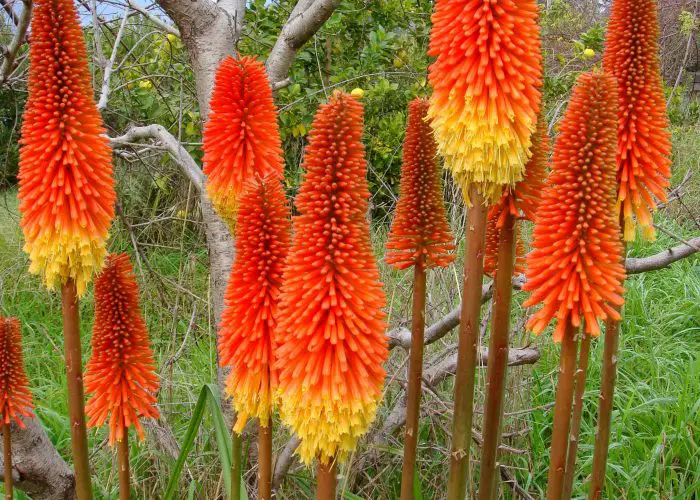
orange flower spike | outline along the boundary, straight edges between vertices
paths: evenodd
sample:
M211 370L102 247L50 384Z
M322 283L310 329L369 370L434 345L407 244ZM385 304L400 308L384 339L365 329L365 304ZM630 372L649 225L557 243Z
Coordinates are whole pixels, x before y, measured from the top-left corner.
M21 339L21 326L19 320L15 318L5 318L0 315L0 413L2 417L2 422L9 424L13 419L20 428L26 428L20 417L28 417L33 418L33 412L32 395L29 388L29 382L24 369Z
M612 306L621 306L625 273L622 263L622 246L619 221L616 209L615 154L616 144L617 98L614 78L600 73L584 73L579 77L561 125L553 156L553 169L538 212L534 232L533 250L528 256L525 289L533 293L523 306L529 307L541 302L544 306L529 319L527 327L537 334L541 333L554 316L558 321L553 340L561 341L568 322L577 327L584 318L587 334L599 336L599 320L609 317L619 319L619 314Z
M145 437L138 417L158 418L155 393L159 387L159 381L155 371L155 363L146 328L139 306L138 288L129 258L126 254L112 254L107 257L104 268L95 280L95 314L92 338L92 352L85 371L85 388L87 393L92 394L86 406L86 413L89 427L101 426L109 419L110 434L109 439L110 445L125 438L128 428L133 423L140 438Z
M469 186L475 182L486 199L493 202L498 199L504 185L513 185L522 178L525 165L530 155L531 136L535 131L541 98L542 74L542 56L537 4L535 0L436 0L429 52L437 60L430 66L429 81L434 90L431 98L429 115L445 165L466 194Z
M388 241L386 262L398 269L404 269L417 264L421 255L425 255L428 268L437 266L444 267L454 260L454 239L447 221L442 191L440 172L436 159L436 146L432 130L426 119L428 108L428 101L417 98L409 104L408 119L402 164L400 194Z
M385 373L382 365L388 354L384 308L386 301L369 237L369 224L366 218L369 195L363 144L363 107L359 100L336 91L328 103L319 108L314 121L304 159L306 173L295 203L300 214L293 219L294 238L285 269L281 297L281 312L275 364L278 370L281 419L302 439L297 453L309 465L316 455L327 464L334 458L343 461L372 422L381 397Z
M272 391L276 384L276 375L273 369L273 344L278 321L278 308L283 266L290 246L290 212L280 180L274 175L263 180L257 179L249 181L241 195L238 213L236 248L236 259L232 268L225 296L225 308L222 315L219 336L219 350L222 366L233 366L227 382L227 391L232 397L237 416L234 430L240 434L249 416L259 418L261 425L266 426L272 410Z
M272 174L282 177L284 164L282 156L281 142L277 120L277 113L264 65L254 58L244 57L238 60L228 56L220 64L216 72L214 88L210 103L210 113L203 132L204 172L207 176L206 189L218 214L233 228L235 227L237 201L246 181L258 174L262 177Z
M608 27L603 63L605 71L617 78L619 111L618 118L618 144L617 155L619 191L618 200L622 205L624 220L624 237L628 242L635 238L635 216L644 237L651 240L655 238L652 213L657 207L654 197L665 202L671 174L671 142L659 62L659 41L658 3L653 0L614 0Z
M115 196L111 162L111 153L102 120L94 102L85 44L73 0L36 0L33 8L30 54L28 97L23 120L20 146L19 197L26 251L31 259L30 272L41 275L48 288L60 286L70 278L75 280L78 294L82 295L93 274L101 268L106 253L105 243L114 213Z
M549 152L549 139L547 132L546 120L541 112L538 122L537 130L532 138L531 156L526 166L523 179L516 184L514 188L510 187L504 188L501 199L489 209L486 232L484 270L485 275L495 276L500 230L505 222L506 215L510 213L517 218L523 218L534 222L536 213L542 200L542 193L545 183ZM516 238L514 274L522 274L525 270L525 246L519 234L520 230L516 227Z

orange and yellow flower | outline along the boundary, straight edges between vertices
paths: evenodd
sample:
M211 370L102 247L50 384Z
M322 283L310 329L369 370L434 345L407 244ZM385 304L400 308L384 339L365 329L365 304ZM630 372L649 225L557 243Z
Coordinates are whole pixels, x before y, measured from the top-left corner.
M62 285L69 279L75 280L78 294L82 295L93 274L101 268L106 253L105 243L114 213L115 196L111 162L111 153L102 120L94 102L85 44L73 0L37 0L34 4L31 35L28 98L23 119L20 154L19 197L26 251L31 261L30 272L41 275L49 289Z
M549 142L544 115L540 114L537 129L532 138L531 156L526 166L523 178L513 187L506 185L499 201L489 209L486 229L485 244L484 273L490 276L495 276L497 265L498 244L500 237L500 230L503 226L508 213L519 219L524 219L534 222L536 213L542 200L542 193L545 183L549 152ZM516 237L514 274L519 274L525 272L525 249L519 226L516 226Z
M255 174L264 177L274 174L281 178L284 171L280 136L277 121L277 113L265 68L261 62L251 57L244 57L238 60L228 56L220 64L215 77L215 82L210 104L210 111L203 135L204 171L207 177L206 189L216 211L233 229L235 225L238 198L247 180L254 178Z
M603 63L605 71L617 78L619 107L617 156L619 189L618 200L622 205L625 240L630 241L635 237L635 216L645 239L655 239L652 214L657 206L655 198L666 202L666 192L671 174L671 146L668 120L660 70L658 41L660 32L657 12L658 4L653 0L614 0L609 22Z
M24 369L21 339L21 326L19 320L15 318L5 318L0 315L0 412L2 423L9 424L13 419L20 428L24 429L25 425L20 417L33 417L32 395L29 388L29 382Z
M366 164L362 142L363 126L363 107L359 99L336 91L328 103L320 107L315 117L304 159L306 173L295 203L300 215L293 218L294 238L285 269L280 302L280 324L276 344L275 365L278 370L281 419L302 439L297 453L308 465L316 456L327 464L335 458L343 461L373 420L381 396L385 373L382 365L388 354L384 308L386 301L370 241L367 213L369 193L366 177Z
M553 340L561 342L568 323L578 328L583 318L587 334L598 336L600 331L598 320L609 318L620 319L615 307L623 304L623 284L625 272L622 262L623 252L616 201L616 171L615 154L616 146L617 100L615 82L612 77L598 73L584 73L579 77L561 125L553 156L553 168L537 214L532 252L528 256L525 289L532 293L523 306L529 307L542 302L544 306L529 319L527 327L537 334L541 333L554 316L558 321Z
M443 197L442 184L436 158L436 146L432 130L426 119L428 108L428 101L417 98L409 104L407 129L404 145L400 193L388 240L386 262L398 269L404 269L420 263L426 267L446 266L454 260L454 239L447 221Z
M542 64L540 33L537 21L538 9L536 0L436 0L429 51L437 59L429 68L429 80L434 90L430 103L429 116L436 135L439 150L457 182L466 194L471 185L475 184L488 201L497 201L504 185L513 185L521 179L529 156L531 137L535 130L541 100Z
M133 424L140 438L145 436L138 418L145 417L158 418L159 412L155 406L156 398L154 394L159 389L159 381L155 371L155 363L146 328L139 306L138 288L129 258L126 254L112 254L107 257L104 268L95 280L95 313L92 340L92 352L85 371L85 391L92 394L86 406L89 427L102 426L109 417L109 439L110 445L127 437L128 428Z
M273 367L274 357L274 343L278 321L278 308L283 266L290 246L290 215L284 192L279 178L273 175L263 179L254 179L248 182L241 195L238 213L236 248L236 259L232 268L225 296L225 307L221 320L219 335L219 349L221 365L233 367L227 381L227 391L232 397L237 416L234 430L240 433L249 417L259 418L261 425L267 426L272 409L272 392L276 384L276 372Z

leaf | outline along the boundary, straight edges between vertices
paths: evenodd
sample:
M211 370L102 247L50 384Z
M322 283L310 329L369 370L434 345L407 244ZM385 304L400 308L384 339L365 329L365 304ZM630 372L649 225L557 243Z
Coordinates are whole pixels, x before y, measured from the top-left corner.
M164 498L168 500L174 499L185 462L192 448L205 413L205 407L209 406L213 419L213 426L218 447L224 481L229 498L231 498L231 460L232 446L230 433L225 421L221 408L218 388L211 384L206 384L202 388L181 446L181 450L169 479ZM241 480L240 495L240 500L248 500L248 495Z

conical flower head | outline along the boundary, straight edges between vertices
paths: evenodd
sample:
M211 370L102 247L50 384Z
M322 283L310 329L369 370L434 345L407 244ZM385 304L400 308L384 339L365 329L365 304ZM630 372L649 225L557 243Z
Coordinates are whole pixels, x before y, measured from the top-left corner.
M264 65L254 58L244 57L238 60L230 56L222 60L216 73L214 87L210 103L210 111L203 135L204 171L207 177L206 186L207 192L217 212L233 229L235 225L238 198L246 181L257 175L264 177L274 174L281 178L283 171L283 162L280 135L277 120L277 113Z
M156 400L154 393L159 389L159 381L155 371L155 363L144 321L140 311L137 285L130 261L126 254L112 254L107 257L105 267L95 280L95 313L91 344L93 351L86 367L85 380L86 392L92 394L86 406L89 427L101 426L109 419L110 434L109 439L110 445L125 438L129 427L133 424L140 438L144 436L139 417L158 418L159 413L155 405Z
M26 427L20 417L33 417L32 395L29 389L29 382L24 369L21 339L21 326L19 320L15 318L5 318L0 315L0 412L3 423L9 424L13 419L20 428Z
M622 204L625 240L632 241L635 236L635 217L646 239L655 239L652 214L657 205L654 197L666 202L666 192L671 174L671 146L668 120L660 70L658 41L660 32L657 13L658 5L655 0L614 0L609 22L603 64L606 72L616 77L618 86L618 137L617 154L619 191L617 200Z
M115 196L111 162L111 153L102 120L94 102L85 44L73 0L36 0L34 4L31 35L28 98L23 119L20 154L19 195L25 246L31 262L30 272L41 275L49 289L62 285L70 278L75 280L78 294L82 295L94 272L99 271L106 253L105 243L114 213Z
M342 462L372 422L381 396L385 372L382 366L388 354L383 307L386 301L369 238L369 224L366 218L369 194L362 137L363 105L352 96L337 92L317 111L304 159L306 173L295 203L299 213L293 220L294 238L284 273L281 298L280 324L276 353L279 383L280 411L283 420L302 440L297 452L308 465L316 455L327 463L335 457Z
M398 269L403 269L421 263L424 255L426 267L446 266L453 260L454 240L447 221L443 198L442 184L436 158L436 146L431 128L426 119L428 108L427 101L417 98L409 104L407 129L405 138L401 176L400 194L388 241L386 262Z
M429 79L434 91L431 99L429 115L435 131L440 153L444 156L445 163L466 195L470 185L475 184L488 200L498 200L504 185L512 185L521 179L528 158L532 134L535 130L541 100L542 64L540 33L537 22L538 8L535 0L436 0L429 52L437 60L430 66Z
M273 366L274 356L273 346L278 322L278 307L283 267L290 244L290 215L281 183L275 175L263 179L257 178L248 182L241 195L238 213L236 248L236 259L232 268L225 296L225 308L222 315L219 336L219 349L221 365L232 367L227 383L227 391L232 397L237 416L234 430L240 434L249 416L259 418L261 425L266 426L271 413L272 401L272 391L276 385L276 373Z
M485 245L484 273L494 277L497 266L498 243L500 238L500 231L504 224L508 214L534 222L536 213L542 200L542 193L545 183L549 152L549 138L547 134L546 121L542 112L539 117L537 129L532 139L531 156L526 166L523 178L513 187L508 186L504 188L500 200L489 209L487 223ZM514 274L524 273L525 268L525 248L521 235L520 228L516 226L516 258L514 268Z
M614 306L621 306L625 272L622 262L622 246L616 200L616 172L615 155L616 143L617 101L615 81L611 76L595 73L584 73L578 79L561 125L553 156L553 169L538 212L534 232L533 250L528 256L525 289L533 293L525 303L525 308L543 302L543 307L529 319L527 326L537 334L541 333L554 316L559 320L553 337L560 342L569 323L576 328L584 318L586 333L599 335L598 319L620 318Z

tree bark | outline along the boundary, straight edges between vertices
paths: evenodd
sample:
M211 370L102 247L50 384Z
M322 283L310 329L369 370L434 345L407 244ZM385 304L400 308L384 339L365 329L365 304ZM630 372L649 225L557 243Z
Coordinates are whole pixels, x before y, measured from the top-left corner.
M36 418L22 418L26 428L20 429L15 423L11 424L13 471L14 486L23 491L34 500L56 500L71 499L75 497L75 480L73 472L59 454L47 435L40 421ZM4 458L2 467L4 470Z

